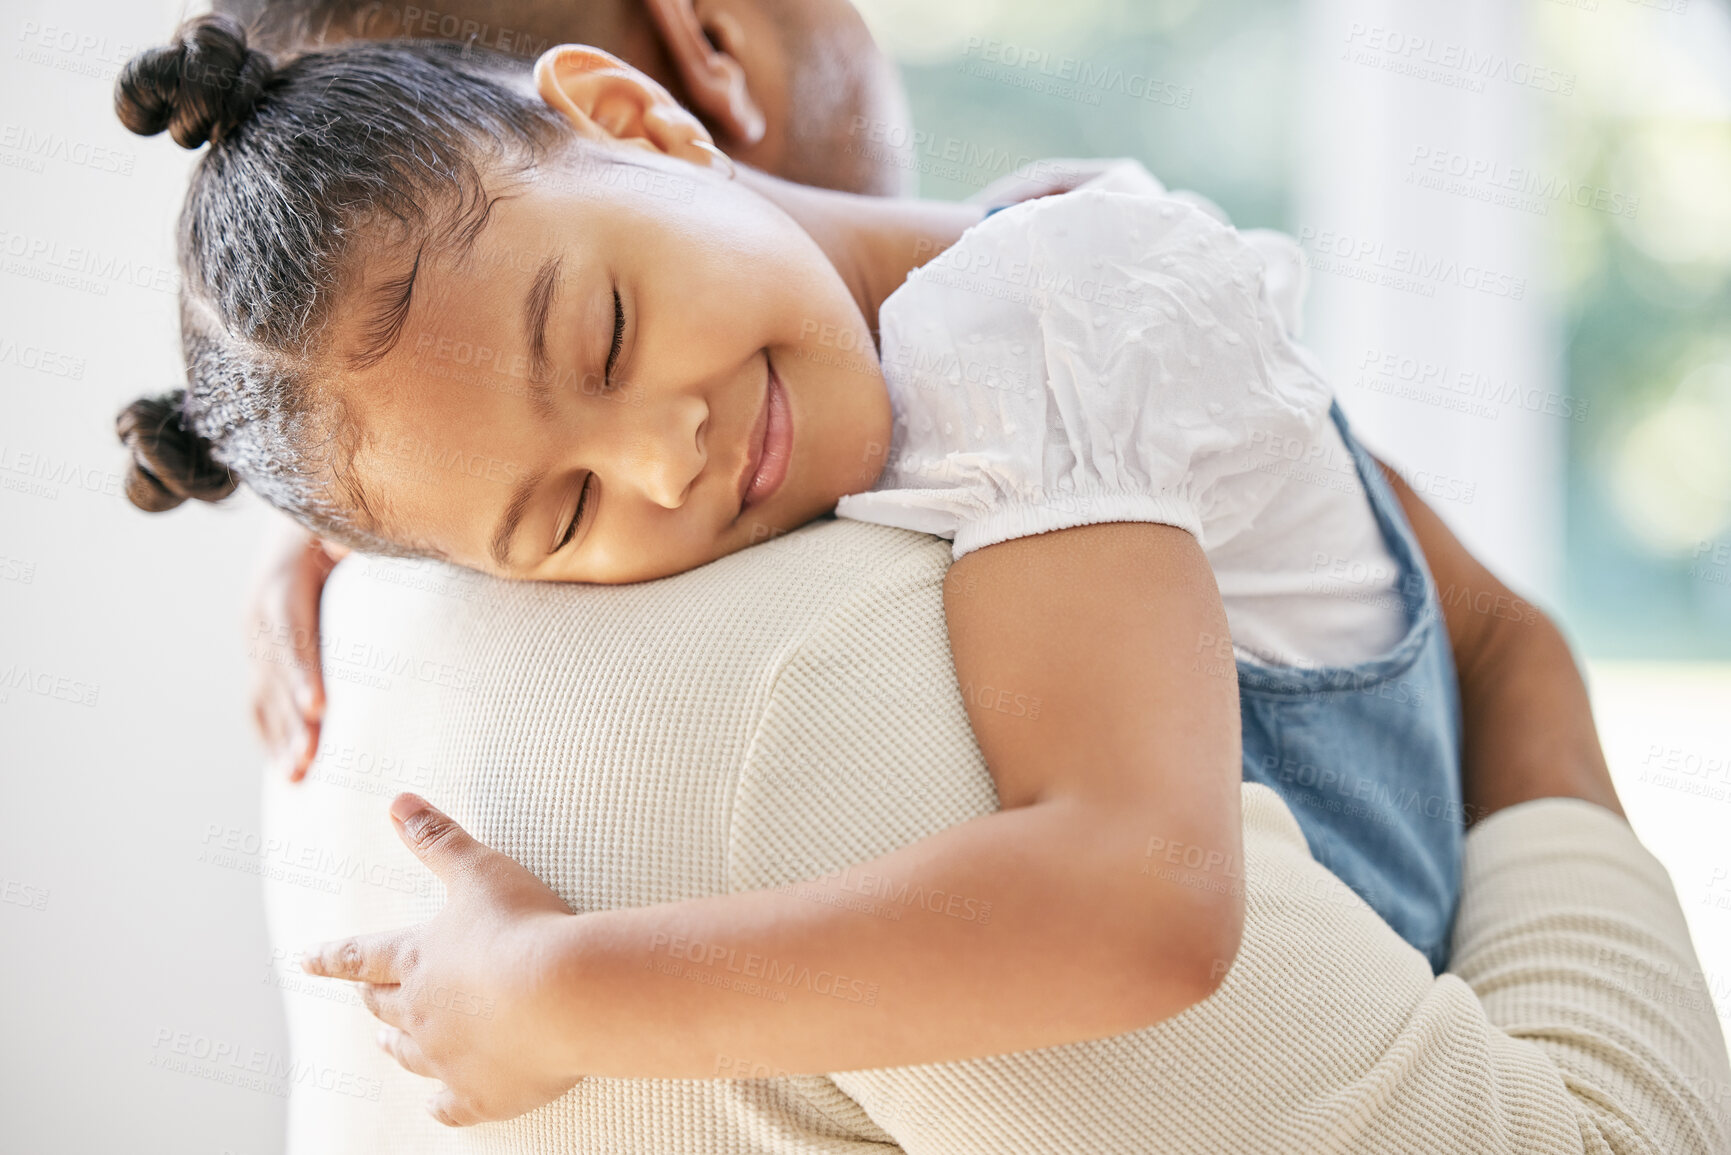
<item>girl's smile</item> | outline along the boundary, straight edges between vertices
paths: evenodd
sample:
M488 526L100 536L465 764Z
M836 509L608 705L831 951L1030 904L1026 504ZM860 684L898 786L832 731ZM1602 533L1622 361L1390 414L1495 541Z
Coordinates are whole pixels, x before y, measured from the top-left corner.
M775 371L773 361L765 351L767 376L765 401L748 442L748 461L742 479L741 513L773 495L785 479L794 448L794 430L785 392Z

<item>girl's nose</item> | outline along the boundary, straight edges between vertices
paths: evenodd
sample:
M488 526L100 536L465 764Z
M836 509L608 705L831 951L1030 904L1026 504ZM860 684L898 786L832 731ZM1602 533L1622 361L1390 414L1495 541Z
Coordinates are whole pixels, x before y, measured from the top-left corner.
M629 483L635 485L652 503L671 510L681 507L707 464L706 438L710 407L702 397L678 395L656 399L644 406L630 441L636 449L620 463Z

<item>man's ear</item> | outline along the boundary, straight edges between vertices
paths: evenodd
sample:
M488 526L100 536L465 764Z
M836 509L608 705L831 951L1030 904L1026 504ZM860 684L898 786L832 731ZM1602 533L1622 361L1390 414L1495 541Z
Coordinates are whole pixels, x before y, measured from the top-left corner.
M590 46L562 45L544 51L534 67L534 80L539 96L584 138L641 147L710 168L717 162L716 151L707 129L657 82L613 55Z
M731 13L717 11L706 24L696 13L696 0L644 0L693 106L721 130L730 143L748 146L759 144L765 133L765 116L748 88L745 72L738 54L745 33Z

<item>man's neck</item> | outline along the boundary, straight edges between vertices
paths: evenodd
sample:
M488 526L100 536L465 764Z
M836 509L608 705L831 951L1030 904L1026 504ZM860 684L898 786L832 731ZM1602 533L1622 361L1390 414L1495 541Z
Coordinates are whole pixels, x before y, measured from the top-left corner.
M873 334L877 333L879 307L914 270L952 245L964 231L984 218L984 206L917 199L865 196L796 184L741 165L737 178L787 212L819 245L846 283Z

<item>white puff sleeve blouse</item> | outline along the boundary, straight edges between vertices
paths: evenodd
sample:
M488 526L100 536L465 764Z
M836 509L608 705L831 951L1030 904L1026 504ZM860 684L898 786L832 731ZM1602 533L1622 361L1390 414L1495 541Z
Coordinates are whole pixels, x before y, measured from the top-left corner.
M966 232L955 245L912 274L880 309L881 350L895 418L889 461L873 490L841 499L838 515L952 538L954 557L1011 538L1108 521L1151 521L1183 527L1212 549L1246 528L1283 483L1277 447L1309 438L1327 415L1332 392L1287 336L1268 281L1279 278L1255 244L1189 203L1167 196L1083 189L1005 208Z

